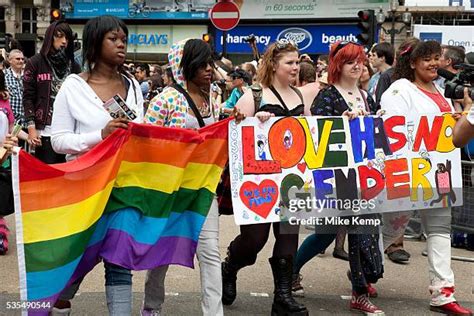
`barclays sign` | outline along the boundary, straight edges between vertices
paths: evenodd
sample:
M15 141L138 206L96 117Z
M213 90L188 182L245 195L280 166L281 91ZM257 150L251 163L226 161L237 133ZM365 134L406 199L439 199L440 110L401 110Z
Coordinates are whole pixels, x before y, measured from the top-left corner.
M294 27L290 28L288 28L280 32L277 36L277 40L284 39L290 40L294 42L294 43L298 45L299 50L303 50L309 47L311 44L313 40L311 33L306 30L302 28Z

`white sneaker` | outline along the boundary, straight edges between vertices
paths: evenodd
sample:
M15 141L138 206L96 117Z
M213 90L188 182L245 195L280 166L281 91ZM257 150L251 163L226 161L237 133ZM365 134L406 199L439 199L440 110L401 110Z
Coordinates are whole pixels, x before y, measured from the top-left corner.
M302 275L300 274L295 274L293 275L292 286L292 296L297 297L304 297L305 295L304 289L301 284L302 279Z
M53 308L50 315L53 316L70 316L71 314L71 308L64 308L60 309L60 308L53 307Z
M161 316L161 310L149 310L141 309L140 314L142 316Z

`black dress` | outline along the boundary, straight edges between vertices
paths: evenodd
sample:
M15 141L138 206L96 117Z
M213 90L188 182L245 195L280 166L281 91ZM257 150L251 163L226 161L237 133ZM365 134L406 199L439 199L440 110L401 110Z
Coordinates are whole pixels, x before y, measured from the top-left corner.
M301 103L294 108L289 110L286 104L283 100L280 95L274 87L270 86L269 88L272 92L277 98L281 104L269 104L261 103L261 105L257 112L265 111L273 114L278 117L299 116L304 115L304 109L303 98L300 91L296 88L291 86L291 87L299 97L301 99Z

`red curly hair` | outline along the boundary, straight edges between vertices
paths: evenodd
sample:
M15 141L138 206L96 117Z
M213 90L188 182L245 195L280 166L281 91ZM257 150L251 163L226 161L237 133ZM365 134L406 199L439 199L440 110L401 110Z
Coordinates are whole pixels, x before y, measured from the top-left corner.
M344 64L351 61L356 60L363 63L367 58L363 46L350 42L342 47L343 48L339 47L341 42L339 41L331 45L329 57L328 74L328 84L334 84L339 82L341 75L342 68Z

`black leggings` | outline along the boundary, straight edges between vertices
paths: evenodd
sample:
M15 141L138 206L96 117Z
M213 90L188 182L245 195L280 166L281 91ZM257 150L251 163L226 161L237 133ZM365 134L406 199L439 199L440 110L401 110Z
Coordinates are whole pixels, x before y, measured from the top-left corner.
M42 136L41 139L42 145L40 146L35 147L35 152L34 156L43 162L48 164L52 164L65 162L65 155L59 154L54 151L51 144L51 139L50 137L46 137Z
M240 235L235 238L231 243L229 247L233 262L234 260L241 267L252 265L256 262L257 255L265 245L268 239L271 225L271 223L262 224L242 225L240 227ZM295 256L298 244L298 234L299 226L291 225L287 223L273 223L273 230L276 240L273 249L273 257Z

